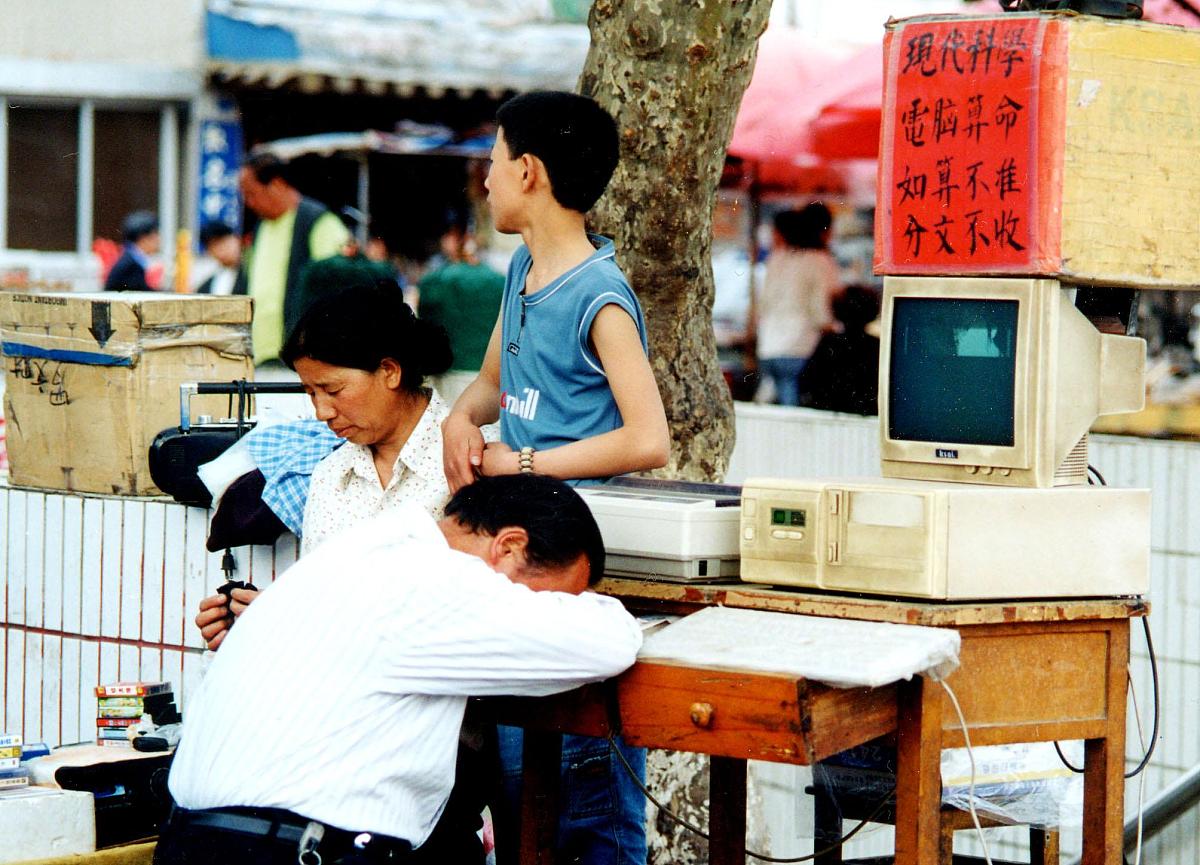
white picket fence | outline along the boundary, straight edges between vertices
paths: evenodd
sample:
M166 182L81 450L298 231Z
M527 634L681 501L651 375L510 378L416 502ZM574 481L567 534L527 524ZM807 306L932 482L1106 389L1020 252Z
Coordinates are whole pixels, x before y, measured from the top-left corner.
M30 741L43 740L53 745L90 739L94 734L95 684L122 679L165 679L173 682L183 707L199 672L203 645L192 622L199 601L221 584L220 555L206 552L207 512L159 500L110 498L16 489L0 486L0 606L0 732L20 732ZM1090 459L1114 486L1149 486L1153 492L1151 621L1162 684L1162 732L1146 781L1147 799L1200 760L1200 454L1198 444L1114 437L1095 437ZM733 484L755 475L806 477L879 474L876 420L810 411L743 404L738 407L738 439L728 479ZM777 857L811 852L811 798L803 794L807 771L759 764L752 775L758 781L751 823L756 837ZM1193 865L1200 860L1200 809L1195 809L1147 846L1142 860L1157 865ZM289 534L273 548L237 549L238 577L264 585L296 558L298 544ZM1148 731L1150 711L1148 661L1139 628L1133 632L1133 673ZM890 830L873 828L850 842L850 855L873 855L890 851ZM997 836L999 854L1015 859L1023 834L1015 830L988 830ZM1126 794L1130 814L1136 806L1137 785L1131 782ZM1064 841L1067 851L1078 848L1078 836L1067 831ZM1139 756L1131 719L1130 764ZM963 850L974 849L971 840L960 834Z

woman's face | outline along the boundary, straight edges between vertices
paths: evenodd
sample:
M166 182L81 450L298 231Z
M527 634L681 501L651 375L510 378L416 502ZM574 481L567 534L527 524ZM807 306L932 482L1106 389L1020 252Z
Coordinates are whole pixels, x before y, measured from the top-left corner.
M304 356L295 362L295 369L313 403L317 418L326 423L334 433L356 444L370 447L386 440L398 427L399 415L397 409L401 372L394 360L386 359L376 371L369 372L353 368L336 366Z

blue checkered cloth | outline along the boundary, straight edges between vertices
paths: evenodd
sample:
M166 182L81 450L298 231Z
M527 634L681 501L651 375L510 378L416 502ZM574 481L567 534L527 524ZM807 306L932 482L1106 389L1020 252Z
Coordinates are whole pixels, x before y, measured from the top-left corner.
M312 474L317 464L345 441L331 431L325 423L315 419L307 419L276 424L251 430L245 437L246 445L253 459L264 476L265 482L262 498L264 502L295 535L302 535L303 516Z

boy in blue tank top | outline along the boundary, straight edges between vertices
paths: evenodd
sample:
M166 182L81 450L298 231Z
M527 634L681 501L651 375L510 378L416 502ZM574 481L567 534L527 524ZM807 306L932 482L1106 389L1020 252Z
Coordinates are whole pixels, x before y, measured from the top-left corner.
M501 105L491 167L485 184L494 225L502 233L520 233L525 244L512 256L501 308L479 376L461 395L443 424L444 466L452 492L477 476L532 472L584 483L665 465L671 444L664 409L648 359L645 326L640 305L614 259L613 241L586 233L585 214L601 196L616 166L619 146L615 121L593 99L569 93L537 92L518 96ZM563 811L559 829L559 857L583 865L642 865L646 859L644 798L602 740L565 736L563 750ZM519 779L520 738L501 729L501 749L506 773ZM502 442L485 444L479 427L500 420ZM644 751L620 745L632 764L644 773Z

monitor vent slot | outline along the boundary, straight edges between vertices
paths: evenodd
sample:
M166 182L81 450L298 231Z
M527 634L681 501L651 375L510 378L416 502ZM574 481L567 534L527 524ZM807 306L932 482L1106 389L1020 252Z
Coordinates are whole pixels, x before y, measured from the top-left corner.
M1055 486L1086 484L1087 478L1088 435L1084 434L1057 468L1055 473L1054 482Z

